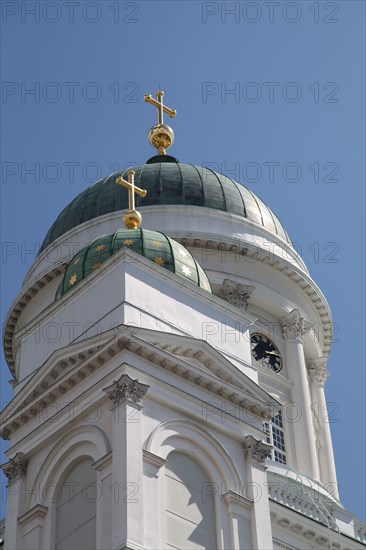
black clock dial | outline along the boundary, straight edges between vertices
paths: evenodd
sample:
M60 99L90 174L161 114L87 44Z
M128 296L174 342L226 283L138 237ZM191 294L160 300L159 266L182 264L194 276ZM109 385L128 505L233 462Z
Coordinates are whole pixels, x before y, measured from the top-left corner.
M282 359L280 353L278 349L272 341L267 337L262 334L253 334L251 337L251 343L252 355L257 362L261 364L270 368L275 372L279 372L282 367Z

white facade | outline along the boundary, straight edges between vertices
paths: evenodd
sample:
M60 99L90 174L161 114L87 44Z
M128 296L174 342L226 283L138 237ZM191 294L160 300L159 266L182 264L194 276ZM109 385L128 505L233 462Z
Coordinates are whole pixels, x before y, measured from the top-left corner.
M5 540L5 549L118 549L151 550L170 548L260 549L361 548L365 540L365 526L344 509L340 503L324 393L327 358L331 343L331 319L328 305L294 250L277 236L239 216L200 207L178 206L141 208L144 228L162 231L185 245L205 270L213 287L213 295L124 248L58 301L53 300L67 262L76 251L101 234L114 232L120 225L120 213L104 215L69 231L48 247L33 264L8 315L4 338L8 361L15 378L13 400L3 412L1 434L11 442L4 470L9 479ZM278 374L256 362L252 356L250 335L257 332L271 338L281 355L284 367ZM283 440L282 463L274 460L279 438ZM273 430L271 419L279 421Z

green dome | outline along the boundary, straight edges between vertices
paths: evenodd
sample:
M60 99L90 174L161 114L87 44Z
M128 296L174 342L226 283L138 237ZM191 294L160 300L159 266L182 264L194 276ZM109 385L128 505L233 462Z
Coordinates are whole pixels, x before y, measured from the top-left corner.
M291 244L289 237L278 219L266 205L253 193L242 185L227 177L209 169L189 164L181 164L175 158L168 156L157 156L150 159L146 164L134 169L136 173L135 178L136 185L147 190L147 196L142 199L136 198L136 206L167 205L191 205L215 209L238 215L251 221L265 228ZM40 249L40 253L50 244L69 230L87 221L111 212L126 210L128 206L128 194L123 188L115 183L116 178L121 175L126 178L127 171L115 173L97 182L79 194L60 214L49 230Z
M209 281L204 271L185 247L162 233L143 229L129 230L121 229L110 235L103 235L81 250L73 257L66 270L62 281L56 293L56 299L62 297L65 293L74 288L91 273L95 272L101 265L120 249L125 247L151 260L156 264L210 292L211 288Z

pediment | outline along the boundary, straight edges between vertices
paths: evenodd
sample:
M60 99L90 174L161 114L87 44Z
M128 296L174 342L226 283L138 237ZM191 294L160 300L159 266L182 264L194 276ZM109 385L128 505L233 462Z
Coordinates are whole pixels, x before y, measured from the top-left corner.
M278 402L263 389L205 341L174 334L122 325L118 329L114 329L100 335L57 351L47 361L31 378L15 397L2 413L1 436L6 439L15 431L46 407L80 383L97 369L123 350L127 350L184 379L207 390L208 394L215 394L254 413L263 418L270 418Z
M212 346L205 341L185 336L151 331L145 332L141 329L136 336L140 339L155 346L159 349L186 362L194 367L210 374L260 400L268 401L268 393L240 370Z
M190 337L145 329L139 329L128 341L127 346L129 350L159 366L169 371L195 385L207 390L207 397L208 401L212 399L212 394L250 411L263 419L270 420L279 409L280 405L278 401L240 370L207 342Z
M111 341L111 335L102 335L103 337L93 337L89 339L58 350L52 354L49 358L33 375L1 413L0 435L7 440L12 432L38 414L46 407L60 396L64 394L96 369L98 365L102 365L101 355L109 345Z

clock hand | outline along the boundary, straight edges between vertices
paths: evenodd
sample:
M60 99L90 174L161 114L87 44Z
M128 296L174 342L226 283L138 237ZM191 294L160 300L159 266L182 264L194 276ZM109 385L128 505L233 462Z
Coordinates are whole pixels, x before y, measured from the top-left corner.
M271 355L273 356L280 357L280 355L274 352L267 351L263 352L267 355Z

